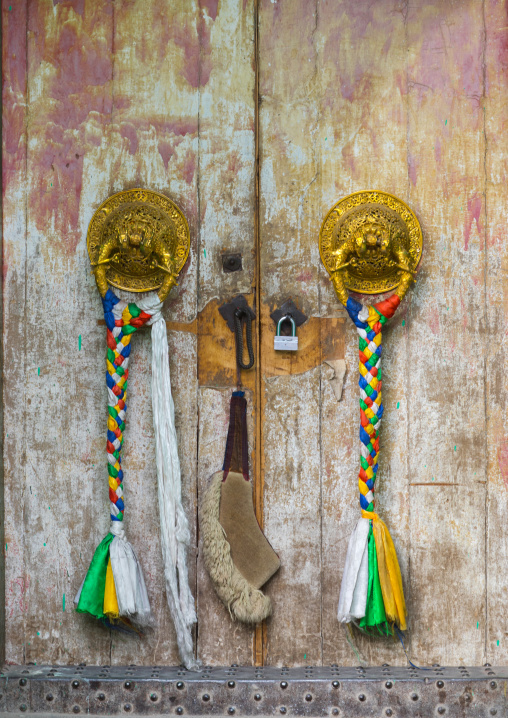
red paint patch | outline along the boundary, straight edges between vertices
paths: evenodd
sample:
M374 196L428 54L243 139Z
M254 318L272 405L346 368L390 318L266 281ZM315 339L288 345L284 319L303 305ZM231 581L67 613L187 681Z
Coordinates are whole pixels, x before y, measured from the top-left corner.
M196 167L196 155L192 152L188 152L184 165L183 170L183 178L185 179L186 183L190 185L194 179Z
M408 93L408 87L407 76L405 72L397 72L395 75L395 83L400 93L401 97L405 97ZM398 109L400 111L402 108L396 103L393 104L395 105L394 109Z
M464 226L464 249L468 250L473 221L475 221L478 233L481 237L481 223L482 201L482 197L477 192L467 203L467 211Z
M83 157L85 153L101 144L110 120L112 67L110 43L106 41L109 29L103 27L109 23L111 32L111 1L89 3L81 21L77 16L81 3L68 1L49 5L35 2L30 5L29 27L30 47L30 73L35 74L41 65L46 65L43 91L31 123L31 136L35 141L29 158L28 179L30 189L28 210L39 231L45 233L51 226L66 255L72 255L82 238L79 223L79 212L83 175Z
M441 98L453 97L454 93L470 97L478 109L478 99L483 95L482 62L482 36L476 30L477 17L470 3L461 3L453 14L453 23L447 23L441 13L426 13L418 20L419 50L412 60L413 66L409 68L409 74L421 89L439 92ZM437 62L436 58L445 53L449 47L454 47L454 62ZM411 8L409 26L415 21L417 14L416 8ZM415 73L412 68L417 68Z
M498 448L497 454L498 464L501 476L506 488L508 489L508 442L503 442Z
M416 186L417 180L417 174L418 164L415 158L411 155L409 155L408 160L408 175L411 182L413 186Z
M237 152L231 152L228 159L228 167L227 171L235 177L241 169L241 161L239 156Z
M169 32L169 38L179 47L183 49L184 53L183 74L187 82L194 88L207 84L211 70L210 51L210 31L206 24L206 20L201 16L199 21L198 34L194 27L188 27L186 23L179 25L174 23Z
M4 150L2 164L3 186L4 197L11 183L15 186L21 180L17 173L24 170L26 153L25 118L26 86L26 57L27 53L26 40L27 8L26 3L13 3L11 12L3 13L3 44L2 53L3 83L2 87L3 117L2 121Z
M201 0L200 6L207 9L209 17L214 21L216 19L218 11L219 0Z
M138 146L138 139L136 130L132 123L122 123L120 128L120 132L121 136L129 141L129 151L132 156L136 153Z
M26 90L26 56L27 52L26 37L26 26L27 22L26 9L26 3L17 2L12 4L12 9L9 13L4 13L3 20L4 45L3 52L4 81L8 79L11 90L15 93L25 94Z
M160 154L164 164L165 169L167 171L170 159L172 158L175 153L175 149L169 142L165 141L160 141L158 144L158 150Z
M434 309L431 314L428 324L431 331L434 335L438 335L440 330L440 325L439 314L437 310L438 309Z
M193 119L181 118L181 119L161 124L158 130L165 133L183 136L188 134L190 135L197 134L197 119Z
M85 0L53 0L53 8L57 5L61 5L63 7L68 8L72 8L75 12L81 16L83 16L84 10Z
M436 139L435 141L434 148L434 153L435 161L437 165L440 165L442 160L442 148L440 139Z
M352 176L356 176L356 159L353 144L349 142L343 146L341 152L345 164L349 169Z

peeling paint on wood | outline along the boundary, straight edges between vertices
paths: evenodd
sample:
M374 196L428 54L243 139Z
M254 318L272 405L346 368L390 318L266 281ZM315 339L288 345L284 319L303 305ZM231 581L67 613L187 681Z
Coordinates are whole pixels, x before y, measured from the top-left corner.
M263 288L269 302L288 294L312 305L312 314L341 315L326 274L322 271L317 298L315 272L320 260L313 258L322 217L337 198L356 190L376 186L406 199L423 222L425 253L417 285L384 335L385 414L377 507L391 529L400 558L409 605L411 628L406 645L415 661L422 663L483 663L485 656L485 503L486 499L484 274L485 214L483 195L485 141L483 135L484 57L483 3L471 1L459 6L427 3L394 6L383 3L261 3L261 220ZM309 485L309 501L321 502L321 532L312 559L322 565L322 662L359 663L336 622L336 608L348 537L359 514L355 476L358 470L356 370L347 375L344 400L339 407L327 391L320 392L321 490L316 496ZM405 664L401 645L357 638L357 650L371 663ZM307 636L271 635L268 626L269 661L281 656L302 662ZM307 409L303 398L297 410L299 433L309 430L317 421L312 401ZM357 336L352 326L346 332L345 356L348 366L356 367ZM264 497L267 518L280 500L282 487ZM279 442L264 440L266 466L280 451ZM489 13L498 13L489 27L502 27L499 8L493 3ZM500 41L491 50L491 68L499 61ZM312 608L297 608L301 622ZM432 489L413 485L425 481L434 485ZM432 484L439 480L449 488Z
M484 191L484 113L481 99L486 91L482 67L486 39L483 30L483 3L473 0L461 5L444 7L441 3L423 3L409 9L406 22L408 47L408 150L416 172L410 184L408 201L422 219L426 242L419 280L412 293L407 321L409 342L406 362L419 373L408 382L408 457L411 482L446 482L450 487L410 487L410 566L411 650L416 662L477 665L485 662L485 618L486 584L485 523L486 489L477 480L487 480L485 393L485 261L483 220L479 228L469 215L468 203L475 205ZM433 146L440 142L440 153L428 151L431 137Z
M508 48L508 9L505 3L490 1L484 4L485 29L486 33L484 64L486 90L484 101L485 121L485 180L486 202L484 208L486 267L485 283L486 299L486 388L487 474L486 594L487 598L486 657L489 662L503 664L508 663L508 640L506 624L506 573L500 569L508 560L508 543L506 539L506 513L508 509L508 475L507 471L508 437L505 422L498 419L506 414L508 385L505 355L508 314L508 285L506 280L508 264L505 211L506 203L506 179L508 175L508 147L505 130L505 100Z
M6 657L9 662L170 664L179 662L161 574L149 374L150 333L135 336L125 450L127 531L141 559L158 628L140 641L124 638L73 612L71 603L94 549L108 527L104 440L106 389L103 382L104 326L85 247L86 228L95 209L112 192L143 184L171 196L188 216L192 241L190 258L165 308L186 508L192 528L191 579L198 606L197 648L206 664L252 664L254 630L233 623L213 591L200 559L196 516L207 478L222 465L230 394L236 383L233 338L217 308L240 292L254 305L261 291L260 366L242 375L249 403L249 442L253 475L263 482L264 530L281 557L282 569L266 586L275 610L262 632L268 664L370 663L406 663L401 644L356 638L356 656L335 617L348 537L358 516L357 334L337 301L319 257L317 238L323 216L339 196L376 186L408 201L422 223L426 245L417 283L384 333L384 404L378 509L389 525L399 555L411 618L405 647L417 664L504 664L508 659L505 611L507 545L504 527L508 504L508 434L506 430L505 328L508 312L505 200L507 152L504 122L508 40L506 3L489 0L415 2L259 1L259 98L255 97L254 0L99 0L25 2L3 3L3 245L4 437ZM295 355L274 353L271 311L291 296L310 319L299 329L300 349ZM260 99L260 248L255 244L255 100ZM348 366L341 403L335 400L323 361L345 359ZM224 274L220 258L225 251L242 254L243 271Z

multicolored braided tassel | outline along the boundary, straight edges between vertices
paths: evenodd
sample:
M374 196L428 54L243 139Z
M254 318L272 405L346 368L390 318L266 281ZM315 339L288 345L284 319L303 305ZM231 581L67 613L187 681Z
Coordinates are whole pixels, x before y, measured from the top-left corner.
M352 622L365 631L392 635L394 623L400 630L406 630L406 610L400 570L394 546L387 527L374 511L374 491L378 468L379 448L379 432L383 410L381 390L382 386L381 360L382 348L382 327L395 312L401 300L396 294L386 300L372 306L366 306L348 297L346 308L357 329L359 336L360 436L360 457L359 488L362 513L349 542L338 607L338 620L347 623Z
M142 626L150 623L150 608L141 568L132 548L125 537L121 523L124 517L123 476L121 465L121 451L125 426L128 377L128 368L132 334L151 320L151 314L145 312L133 303L128 304L120 299L109 289L103 300L104 313L107 329L107 364L106 379L108 390L107 450L111 525L110 532L97 548L77 599L76 611L89 613L99 619L111 623L119 619ZM128 563L133 580L127 589L129 595L125 597L124 580L119 578L119 570L113 570L116 553L115 538L122 543L123 554L128 553ZM115 583L115 575L123 583L120 593Z
M196 669L199 663L194 655L192 626L196 621L194 601L189 585L186 554L190 543L190 533L181 498L181 472L178 453L174 406L172 398L166 325L161 313L162 303L157 294L150 294L134 304L123 302L109 288L103 299L104 313L107 329L107 368L106 377L108 393L107 451L111 523L110 531L97 548L86 576L75 600L77 611L89 613L110 625L122 622L130 627L144 627L153 623L141 566L132 547L126 538L123 526L124 506L121 454L125 425L129 359L133 332L145 325L151 325L152 349L152 400L160 525L160 535L167 602L173 620L181 660L188 669Z
M123 521L124 512L123 489L123 473L121 467L121 450L123 442L123 431L125 427L126 403L128 376L128 365L131 348L131 339L134 332L143 326L151 319L151 315L144 312L135 305L122 302L110 291L103 300L104 312L107 329L107 365L106 380L108 391L107 453L108 458L109 494L111 505L111 521Z

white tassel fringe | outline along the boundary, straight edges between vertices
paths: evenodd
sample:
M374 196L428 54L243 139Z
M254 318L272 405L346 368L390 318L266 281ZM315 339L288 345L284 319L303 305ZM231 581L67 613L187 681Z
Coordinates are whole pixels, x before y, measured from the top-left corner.
M350 538L343 575L338 606L338 618L340 622L348 623L355 619L360 619L365 615L368 586L368 549L369 519L360 518L357 523Z
M142 570L136 555L131 545L126 538L123 527L120 522L112 521L110 527L110 531L115 537L110 544L109 550L120 617L128 617L133 623L141 627L153 626L153 620Z
M158 498L166 590L168 604L174 624L180 656L186 668L193 671L200 666L194 657L193 643L191 627L197 621L193 599L188 582L188 573L186 556L190 541L190 533L181 500L181 476L174 417L174 405L171 393L167 335L165 323L160 311L162 305L155 293L137 302L138 307L153 316L148 324L152 325L152 394L158 486Z

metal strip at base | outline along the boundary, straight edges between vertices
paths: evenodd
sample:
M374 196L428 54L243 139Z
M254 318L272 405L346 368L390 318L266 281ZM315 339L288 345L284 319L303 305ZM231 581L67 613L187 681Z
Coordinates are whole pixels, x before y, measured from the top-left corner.
M447 718L506 718L508 714L508 668L472 667L418 669L386 666L372 668L314 667L288 668L232 666L228 668L205 666L201 672L190 672L181 667L95 666L30 666L5 666L0 676L0 716L40 714L61 715L143 715L329 716L347 718L426 718L433 716Z

